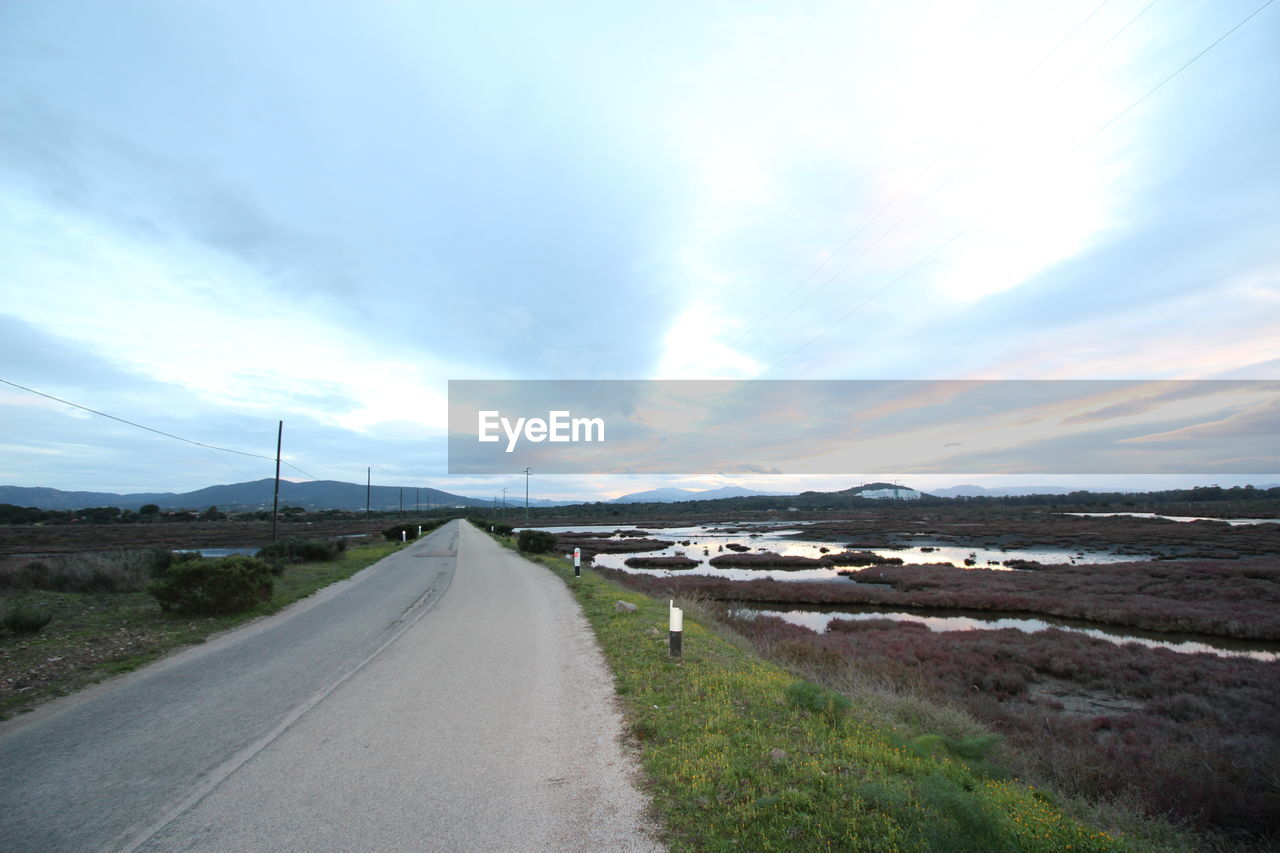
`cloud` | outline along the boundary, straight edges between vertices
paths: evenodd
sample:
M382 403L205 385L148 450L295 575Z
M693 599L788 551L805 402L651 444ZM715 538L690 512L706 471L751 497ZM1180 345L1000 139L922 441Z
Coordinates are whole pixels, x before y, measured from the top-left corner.
M1275 448L1277 436L1280 436L1280 401L1274 401L1231 414L1209 422L1194 424L1160 432L1124 439L1124 443L1137 444L1160 442L1177 442L1190 445L1206 440L1228 439L1239 441L1246 438L1259 439Z
M742 463L737 468L736 473L746 473L766 475L781 475L785 472L774 466L767 467L746 463Z
M219 179L196 164L156 150L46 102L24 99L0 104L0 153L10 162L7 179L72 217L90 217L99 230L113 231L134 242L153 243L165 251L186 240L254 269L263 282L295 294L323 291L354 298L364 290L332 235L313 235L268 213L260 200L249 191Z

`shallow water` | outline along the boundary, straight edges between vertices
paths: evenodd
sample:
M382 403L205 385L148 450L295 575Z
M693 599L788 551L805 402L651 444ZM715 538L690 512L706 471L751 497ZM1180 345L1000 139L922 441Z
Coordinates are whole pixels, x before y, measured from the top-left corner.
M185 549L173 549L175 553L198 553L203 557L215 558L236 555L244 555L253 556L261 549L257 548L187 548Z
M1274 523L1280 523L1280 519L1270 518L1214 518L1204 517L1174 516L1143 512L1067 512L1063 515L1083 517L1120 517L1155 518L1180 522L1207 521L1217 521L1224 522L1232 526Z
M1200 635L1164 634L1157 632L1136 632L1132 629L1102 627L1078 620L1071 620L1048 617L1011 617L979 612L946 612L946 616L868 607L850 607L838 610L793 608L782 610L743 608L734 613L773 616L820 633L825 633L831 621L838 619L870 620L877 619L918 622L937 632L984 630L1011 628L1031 633L1052 628L1083 634L1118 644L1135 643L1152 648L1163 648L1182 653L1208 653L1221 656L1244 657L1273 662L1280 660L1280 643L1255 643Z
M675 540L675 544L663 550L616 554L600 554L595 559L596 565L634 573L663 577L680 573L739 580L771 578L782 581L848 581L837 572L857 567L841 566L808 568L793 570L758 568L721 568L708 565L711 558L731 552L726 546L731 543L747 546L754 552L768 551L787 556L820 558L826 553L838 553L844 550L841 540L798 540L785 537L801 532L803 522L789 522L785 525L765 523L745 524L735 523L731 532L723 524L651 529L629 525L587 525L538 528L555 533L575 531L602 534L602 538L623 538L612 534L616 530L648 530L651 538ZM971 567L1010 570L1000 562L1014 559L1035 561L1043 564L1104 563L1150 559L1149 555L1120 554L1112 550L1087 550L1045 547L1035 548L1002 548L959 546L915 534L902 534L898 537L913 544L890 548L857 548L885 557L898 557L906 563L942 563L966 568L965 559L974 561ZM624 564L632 556L655 557L677 555L699 560L700 566L683 570L630 568Z

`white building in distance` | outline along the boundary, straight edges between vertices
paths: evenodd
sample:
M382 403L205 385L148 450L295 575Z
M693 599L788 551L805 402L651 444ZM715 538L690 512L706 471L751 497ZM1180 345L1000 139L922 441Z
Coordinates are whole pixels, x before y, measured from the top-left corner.
M907 500L919 499L922 495L919 491L903 487L894 487L874 490L862 491L860 496L865 498Z

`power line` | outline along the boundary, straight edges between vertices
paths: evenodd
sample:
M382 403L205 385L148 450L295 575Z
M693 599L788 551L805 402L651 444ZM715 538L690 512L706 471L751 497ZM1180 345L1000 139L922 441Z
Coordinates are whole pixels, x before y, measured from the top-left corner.
M992 148L988 143L977 151L961 166L949 175L888 228L812 292L756 338L756 343L765 338L811 301L925 205L980 159ZM1158 0L1152 1L1135 15L1101 45L1093 51L1069 73L1051 87L1057 89L1071 79L1087 64L1148 11ZM908 186L883 207L852 237L837 250L837 254L907 192L927 172L959 143L961 137L957 137L950 146L914 178ZM1034 66L1028 76L1032 75L1110 1L1104 0ZM805 283L827 264L828 259L806 278ZM799 289L798 285L783 301L790 298ZM781 306L780 302L769 313ZM876 295L888 288L882 288ZM865 305L870 299L860 304Z
M961 133L912 178L893 198L883 205L834 251L740 335L731 346L735 348L749 337L752 332L786 303L845 249L905 196L911 189L958 145L963 137ZM822 284L781 319L755 338L756 343L765 337L811 300L892 232L983 155L987 149L983 148L958 170L951 175L867 247ZM1033 66L1026 76L1031 77L1111 0L1103 0ZM1075 71L1057 84L1058 86L1074 75ZM1114 40L1115 34L1102 47ZM1098 48L1090 58L1102 49ZM1121 31L1127 28L1132 20Z
M271 461L276 461L274 457L214 445L190 439L141 424L107 413L1 378L0 382L33 394L137 428L179 441L211 450ZM283 464L314 480L321 479L282 459Z
M867 296L864 300L819 332L778 360L765 372L769 372L832 330L869 303L931 259L975 227L971 224L955 234L884 285L876 292Z
M1134 108L1140 104L1187 68L1198 60L1274 2L1274 0L1268 0L1223 34L1136 100L1127 106L1083 140L1076 147L1080 147L1105 130Z
M1071 151L1078 150L1189 67L1212 49L1274 2L1274 0L1266 0L1263 4L1208 45L1145 93L1122 109L1074 146ZM866 305L958 239L974 227L970 224L938 246L914 264L825 328L814 335L770 366L764 373L768 373L824 335L828 333ZM1126 28L1154 5L1154 1L1146 7L1120 31Z

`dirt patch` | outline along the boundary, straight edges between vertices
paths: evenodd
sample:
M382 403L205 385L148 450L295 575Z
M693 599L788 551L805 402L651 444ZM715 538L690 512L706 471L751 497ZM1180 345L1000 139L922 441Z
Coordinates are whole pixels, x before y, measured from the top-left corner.
M1080 685L1060 680L1048 680L1028 685L1027 694L1032 701L1044 701L1060 713L1068 716L1093 717L1109 714L1122 714L1140 712L1146 708L1146 703L1111 691L1085 688Z

